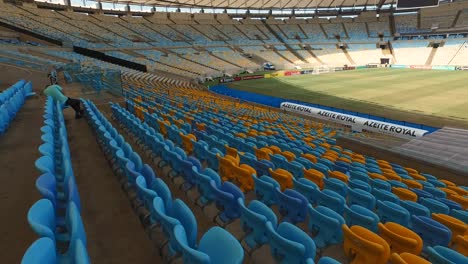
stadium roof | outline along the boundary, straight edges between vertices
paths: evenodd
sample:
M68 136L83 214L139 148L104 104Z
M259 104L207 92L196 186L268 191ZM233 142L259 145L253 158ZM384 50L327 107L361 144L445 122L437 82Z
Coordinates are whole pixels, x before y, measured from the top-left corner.
M397 2L397 0L116 0L102 0L102 2L108 2L124 4L138 4L154 6L190 7L213 8L222 8L229 9L233 8L238 9L305 9L328 8L356 7L361 6L376 6L381 7L382 5L393 4Z

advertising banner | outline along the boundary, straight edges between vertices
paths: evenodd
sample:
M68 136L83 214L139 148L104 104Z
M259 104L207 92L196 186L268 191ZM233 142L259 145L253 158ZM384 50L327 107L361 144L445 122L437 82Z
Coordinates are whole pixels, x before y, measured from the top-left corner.
M234 77L234 81L241 81L242 79L242 77L237 76L239 77Z
M253 75L249 76L243 76L242 79L243 80L260 79L264 78L264 75Z
M220 81L220 83L225 83L232 82L235 80L232 78L221 78Z
M284 71L276 71L278 72L271 73L271 77L280 77L285 76Z
M413 69L421 69L428 70L432 69L432 66L420 65L411 65L410 68Z
M267 73L268 74L264 74L264 78L271 78L271 74Z
M399 65L395 64L390 66L392 67L390 68L409 68L409 66L405 65Z
M302 73L299 71L287 71L283 73L285 74L283 75L288 76L299 75Z
M454 66L440 65L439 65L432 66L432 69L435 70L456 70L456 67Z
M402 138L417 138L423 136L430 131L401 125L355 116L308 106L286 102L280 104L280 108L286 111L297 113L310 116L317 118L334 122L349 126L356 131L369 131L384 134L386 134Z

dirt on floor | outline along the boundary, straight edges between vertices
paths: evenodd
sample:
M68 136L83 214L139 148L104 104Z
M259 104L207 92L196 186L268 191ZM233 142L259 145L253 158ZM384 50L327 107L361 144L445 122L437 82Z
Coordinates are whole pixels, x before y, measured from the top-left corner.
M127 198L96 141L95 137L85 119L75 120L71 109L65 116L73 166L82 204L82 216L88 240L88 252L93 263L160 263L161 259L152 246L143 229Z

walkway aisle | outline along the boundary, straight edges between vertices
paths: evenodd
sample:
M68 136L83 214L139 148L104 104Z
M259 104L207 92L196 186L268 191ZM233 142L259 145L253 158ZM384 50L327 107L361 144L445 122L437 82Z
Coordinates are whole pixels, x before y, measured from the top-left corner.
M39 156L38 148L42 142L40 128L43 123L43 108L44 102L42 98L34 97L27 100L17 115L4 135L0 136L0 210L1 214L0 221L0 263L20 263L22 256L31 243L37 239L37 237L29 226L27 219L27 213L29 208L41 197L35 187L35 180L40 174L36 169L34 163Z
M161 263L161 259L157 253L152 247L137 216L133 211L128 199L122 190L95 138L94 134L85 119L74 120L72 111L65 111L65 116L73 166L82 204L82 216L88 240L88 250L92 263L110 263L115 264L122 263Z

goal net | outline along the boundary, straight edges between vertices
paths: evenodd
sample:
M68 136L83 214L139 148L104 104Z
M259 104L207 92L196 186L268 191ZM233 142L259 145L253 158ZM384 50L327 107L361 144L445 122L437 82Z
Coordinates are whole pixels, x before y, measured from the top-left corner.
M334 67L330 67L326 65L322 65L320 66L315 66L313 70L313 74L321 74L326 73L335 72L335 68Z

